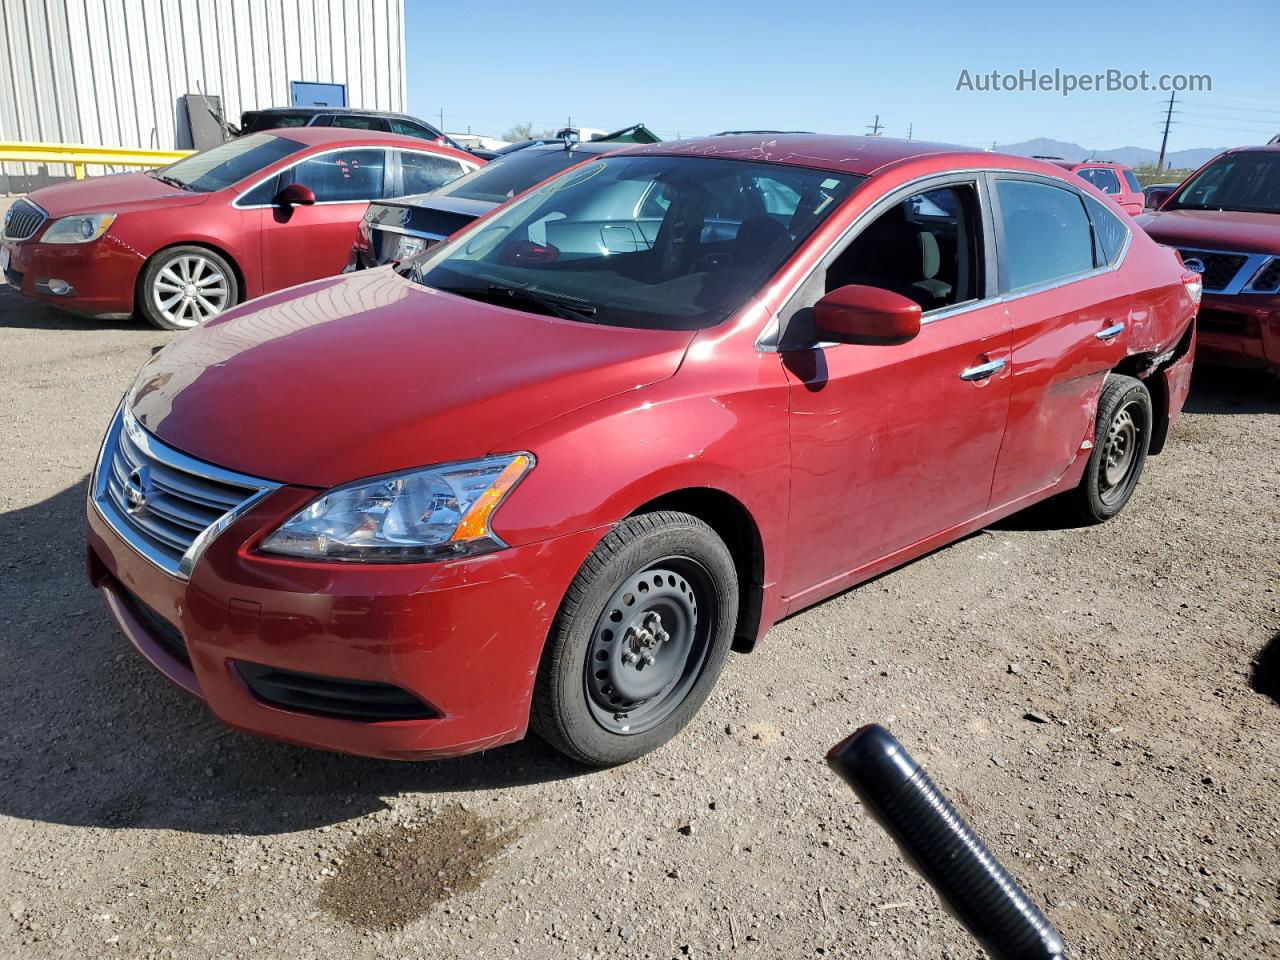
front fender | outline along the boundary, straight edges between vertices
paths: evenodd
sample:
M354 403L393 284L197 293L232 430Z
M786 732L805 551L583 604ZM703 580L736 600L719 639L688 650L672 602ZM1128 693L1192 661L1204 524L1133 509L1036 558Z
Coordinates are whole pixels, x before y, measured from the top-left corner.
M530 450L537 458L537 465L495 514L494 532L514 546L598 527L603 532L650 501L684 489L703 488L724 492L742 504L755 520L771 581L783 561L789 490L788 387L776 355L752 352L748 363L716 365L690 358L673 378L589 405L503 442L502 450Z

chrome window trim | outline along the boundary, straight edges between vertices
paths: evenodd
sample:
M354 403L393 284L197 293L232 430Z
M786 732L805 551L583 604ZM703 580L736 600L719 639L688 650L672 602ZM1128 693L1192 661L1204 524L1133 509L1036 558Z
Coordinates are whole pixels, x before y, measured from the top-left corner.
M376 144L364 144L330 148L303 156L291 162L271 173L260 177L246 188L238 193L231 203L232 208L241 210L276 209L276 204L242 204L240 200L267 181L291 170L302 163L327 155L356 149L367 150L376 150L381 149L384 154L384 172L391 163L391 150L435 156L442 156L430 150L396 145ZM359 203L368 204L379 200L392 198L377 197L360 200L318 201L315 206ZM468 161L450 156L443 157L460 165L463 170L463 175L479 168L480 164L473 164Z
M1029 296L1041 293L1118 270L1126 258L1132 243L1132 232L1127 232L1124 244L1114 263L1107 264L1060 278L1034 285L1004 292L997 299L1003 302L1010 302Z
M855 218L807 273L796 282L783 298L783 304L788 303L810 279L823 262L828 252L846 244L872 214L877 216L884 212L884 201L933 180L964 180L971 176L980 181L987 176L1012 175L1076 193L1083 201L1088 195L1069 182L1032 171L1000 167L984 167L970 169L930 173L905 182L883 196ZM1125 241L1114 262L1028 288L998 293L993 296L944 307L922 314L921 327L936 321L998 303L1005 303L1118 270L1123 264L1133 243L1133 232L1129 225L1109 210L1105 210L1125 227ZM775 312L766 323L755 343L758 352L778 352L779 320ZM823 342L799 349L820 349L847 344ZM873 173L866 178L868 183L875 177Z
M1204 287L1204 292L1216 295L1238 295L1242 293L1272 294L1280 291L1280 286L1266 290L1252 290L1252 283L1277 255L1252 253L1238 250L1203 248L1173 244L1168 244L1180 252L1184 251L1191 254L1206 254L1244 257L1245 261L1237 271L1230 282L1223 288L1212 288Z
M263 499L280 488L281 484L218 467L193 458L165 444L146 431L127 408L127 397L117 410L104 437L92 475L90 501L100 517L128 547L158 568L180 580L186 581L203 553L221 533ZM215 482L246 488L246 499L220 517L196 536L175 567L171 559L137 536L127 520L114 505L108 493L109 470L103 470L105 458L114 455L122 431L127 432L130 441L153 460L179 471Z
M15 243L22 243L33 239L50 220L50 215L44 208L25 195L14 199L14 206L19 201L23 202L39 211L43 218L37 224L29 235L21 239L9 237L4 227L2 218L0 221L0 239L10 240Z

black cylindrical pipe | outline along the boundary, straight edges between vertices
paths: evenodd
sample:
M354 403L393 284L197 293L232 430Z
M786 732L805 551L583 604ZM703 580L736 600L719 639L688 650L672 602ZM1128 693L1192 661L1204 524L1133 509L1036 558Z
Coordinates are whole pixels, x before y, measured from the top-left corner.
M953 913L994 960L1063 960L1065 947L1059 934L903 747L887 730L875 724L862 727L827 753L828 763L854 790L879 823L891 835Z

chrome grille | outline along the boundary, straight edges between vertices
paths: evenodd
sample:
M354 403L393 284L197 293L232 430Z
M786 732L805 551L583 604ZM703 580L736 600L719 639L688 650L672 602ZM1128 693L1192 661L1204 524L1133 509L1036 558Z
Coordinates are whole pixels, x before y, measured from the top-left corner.
M1280 292L1280 257L1275 257L1270 260L1265 267L1256 274L1249 285L1249 292Z
M5 211L3 223L3 239L18 241L27 240L34 235L47 218L47 214L39 207L26 199L20 199L14 203Z
M94 503L106 522L137 552L170 574L186 579L200 554L220 531L278 485L203 463L165 445L145 430L123 406L108 431L94 475Z
M1183 259L1193 258L1198 259L1205 265L1202 275L1204 289L1208 291L1226 290L1249 258L1242 254L1180 249Z

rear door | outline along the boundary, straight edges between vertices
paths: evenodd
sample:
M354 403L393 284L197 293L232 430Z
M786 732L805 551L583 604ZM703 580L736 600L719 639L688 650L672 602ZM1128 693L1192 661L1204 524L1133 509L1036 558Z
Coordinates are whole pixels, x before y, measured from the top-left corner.
M803 603L805 592L883 563L898 552L980 516L986 510L1009 405L1010 320L996 293L988 209L981 175L944 177L898 192L872 211L870 221L837 249L797 296L802 308L786 320L789 339L817 298L851 282L893 290L922 303L922 332L908 343L888 346L830 344L783 346L783 364L794 384L791 390L792 484L790 511L791 549L783 584L786 595Z
M341 272L346 264L361 219L370 201L385 196L389 171L387 150L379 147L353 146L317 152L281 173L274 185L276 191L293 182L307 186L317 195L315 205L283 208L273 203L260 209L260 223L264 293Z
M1061 181L1029 175L992 174L1000 289L1012 323L1012 387L1008 423L991 487L993 508L1028 496L1055 484L1079 456L1088 456L1099 395L1106 376L1127 354L1129 298L1109 259L1117 263L1127 249L1128 229L1112 211ZM1087 204L1091 204L1100 226L1111 232L1110 250L1101 249Z

